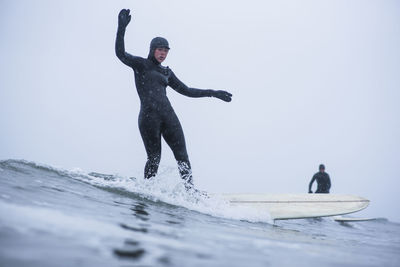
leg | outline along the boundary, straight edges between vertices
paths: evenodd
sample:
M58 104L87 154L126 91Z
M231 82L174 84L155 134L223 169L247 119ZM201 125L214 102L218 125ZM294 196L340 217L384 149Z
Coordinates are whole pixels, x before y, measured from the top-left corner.
M148 156L144 171L144 175L145 179L148 179L152 177L156 176L158 169L160 161L160 155L150 155L152 156Z
M150 114L141 111L139 115L139 128L146 151L147 155L147 160L144 171L144 176L146 179L156 176L161 157L161 135L160 124L161 126L160 120Z
M178 162L178 167L181 177L185 182L186 183L185 185L187 189L191 188L193 185L193 180L191 168L190 163L187 159L187 161L179 161L178 159L177 164Z
M178 168L182 179L184 179L187 187L193 186L193 181L191 167L188 156L186 148L185 140L183 130L179 121L175 113L171 113L167 122L163 124L162 131L162 135L169 146L173 152L174 156L178 163Z

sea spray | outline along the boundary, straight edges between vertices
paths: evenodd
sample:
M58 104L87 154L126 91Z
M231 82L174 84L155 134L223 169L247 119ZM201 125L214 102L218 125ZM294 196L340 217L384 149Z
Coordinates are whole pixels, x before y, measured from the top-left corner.
M149 179L130 177L126 177L118 175L107 175L96 173L86 173L80 170L74 170L70 172L71 177L85 181L97 186L105 188L114 188L139 194L140 196L153 201L161 201L173 205L184 207L191 210L218 217L230 219L242 220L252 222L261 222L272 223L271 217L266 210L263 214L255 208L242 206L240 207L230 205L229 201L219 196L220 195L197 190L187 190L182 181L173 168L162 166L158 175Z
M175 168L167 166L161 166L158 175L149 179L130 177L124 176L117 174L104 174L93 172L88 172L78 168L67 170L39 163L22 160L9 160L1 162L10 168L14 168L21 172L29 172L29 167L47 172L51 172L63 177L70 178L87 183L105 189L112 189L127 193L134 193L148 200L164 202L172 205L179 206L208 215L224 218L254 222L272 223L271 218L267 211L263 213L256 209L249 206L233 206L229 204L229 201L214 193L209 193L196 190L190 191L186 189Z

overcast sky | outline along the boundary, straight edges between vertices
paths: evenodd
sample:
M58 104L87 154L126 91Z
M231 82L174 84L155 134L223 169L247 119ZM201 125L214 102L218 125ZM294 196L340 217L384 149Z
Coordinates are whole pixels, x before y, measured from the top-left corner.
M320 163L324 163L332 181L332 193L348 193L367 197L373 202L361 215L384 217L400 222L397 205L400 201L399 183L400 147L400 2L384 0L368 1L339 0L277 1L178 1L105 1L1 0L0 5L0 159L23 159L66 169L79 168L86 171L142 176L146 156L137 125L139 103L132 70L121 63L115 55L114 48L118 12L122 8L132 9L132 20L126 32L126 50L131 54L147 57L150 40L157 35L169 39L171 50L164 64L170 66L178 77L189 86L207 89L223 89L233 93L233 101L228 103L208 98L187 98L168 88L168 96L183 126L196 185L201 189L213 192L285 193L306 193L309 181ZM163 143L162 166L175 167L175 161L169 148Z

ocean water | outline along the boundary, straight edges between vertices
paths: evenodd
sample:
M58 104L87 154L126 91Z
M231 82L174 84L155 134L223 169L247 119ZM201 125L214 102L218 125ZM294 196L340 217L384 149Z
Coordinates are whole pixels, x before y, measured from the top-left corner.
M36 266L40 267L89 266L264 266L400 266L400 224L382 218L372 221L340 224L329 218L280 221L272 222L267 213L261 214L250 209L234 208L217 197L205 197L202 193L187 193L178 179L172 179L168 168L154 179L148 180L112 175L101 175L80 170L68 171L21 160L0 161L0 267Z

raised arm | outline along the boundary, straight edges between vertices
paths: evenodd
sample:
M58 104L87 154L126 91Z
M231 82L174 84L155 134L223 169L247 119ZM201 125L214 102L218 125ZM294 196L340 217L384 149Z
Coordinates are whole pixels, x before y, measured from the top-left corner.
M228 92L222 90L200 89L195 88L191 88L187 86L177 78L173 72L171 70L171 75L169 79L169 86L179 93L189 97L195 97L193 98L204 97L215 97L220 99L226 102L230 102L231 100L232 95Z
M142 60L142 58L131 55L125 51L124 38L126 28L129 23L131 19L130 10L128 9L122 9L119 14L118 19L118 27L115 46L115 51L118 58L125 64L129 66L134 68L138 66Z

